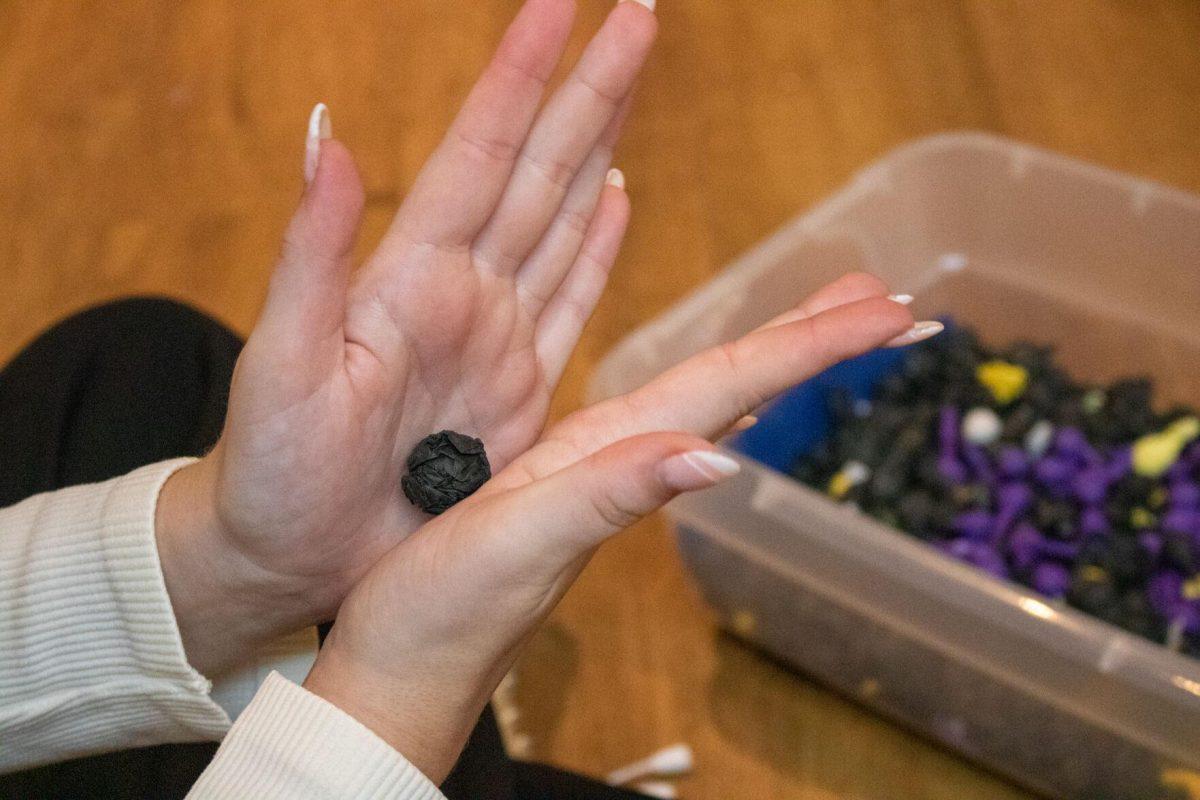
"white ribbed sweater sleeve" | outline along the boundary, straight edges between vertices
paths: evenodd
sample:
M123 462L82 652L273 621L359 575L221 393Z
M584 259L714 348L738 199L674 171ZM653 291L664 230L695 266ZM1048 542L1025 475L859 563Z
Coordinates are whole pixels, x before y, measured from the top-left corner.
M309 800L316 797L331 800L445 800L441 792L424 775L352 716L272 672L223 742L216 756L189 794L187 800Z
M108 482L74 487L33 497L0 512L0 772L98 752L162 743L218 739L229 729L229 717L208 696L210 683L187 664L160 568L154 534L154 514L159 491L168 476L187 460L152 465Z
M299 681L316 650L313 631L303 632L267 649L256 662L222 680L224 708L213 700L211 683L188 665L163 578L153 532L158 493L169 475L192 460L184 459L152 465L111 481L39 495L0 512L0 773L93 753L162 743L219 739L230 733L191 798L387 798L391 800L439 800L443 795L397 752L345 713L272 672L231 730L229 712L236 715L271 663Z

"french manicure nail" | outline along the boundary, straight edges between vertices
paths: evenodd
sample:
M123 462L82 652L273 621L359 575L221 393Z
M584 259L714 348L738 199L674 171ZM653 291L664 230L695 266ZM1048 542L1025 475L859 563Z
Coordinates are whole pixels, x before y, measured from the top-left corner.
M312 110L309 121L306 142L304 171L306 183L311 183L315 176L319 162L321 141L332 138L331 122L328 110L325 104L319 102Z
M614 168L609 170L606 177L606 184L612 186L622 189L626 187L626 182L624 174L620 169Z
M942 332L945 326L941 323L934 321L922 321L915 324L910 330L887 343L885 347L892 348L905 347L928 339Z
M896 294L888 296L888 299L901 305L908 306L914 301L914 297L909 294Z
M642 5L648 9L653 12L656 6L656 0L628 0L629 1L638 3ZM620 2L626 2L627 0L620 0Z
M658 800L676 800L678 793L674 785L666 781L643 781L634 785L634 789L639 793Z
M691 491L712 486L738 473L741 468L739 463L734 459L714 451L692 451L671 457L662 462L661 467L663 480L668 486L679 491Z
M748 415L741 418L733 427L733 432L741 432L749 429L758 424L759 420L755 415Z

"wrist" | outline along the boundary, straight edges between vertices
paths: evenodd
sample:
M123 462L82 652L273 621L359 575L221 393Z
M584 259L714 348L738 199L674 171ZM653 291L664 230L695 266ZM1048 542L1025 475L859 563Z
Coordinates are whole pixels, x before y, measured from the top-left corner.
M398 655L394 670L381 670L347 652L338 643L336 625L325 643L303 685L307 690L352 716L402 755L433 783L439 784L446 778L462 751L490 695L489 691L471 691L467 685L472 681L450 681L444 670L407 669Z
M283 635L313 624L294 602L288 602L294 590L283 581L255 565L238 551L230 534L221 523L216 504L215 462L211 455L175 471L162 486L155 512L155 535L164 580L189 663L201 673L211 677L235 666L261 646Z

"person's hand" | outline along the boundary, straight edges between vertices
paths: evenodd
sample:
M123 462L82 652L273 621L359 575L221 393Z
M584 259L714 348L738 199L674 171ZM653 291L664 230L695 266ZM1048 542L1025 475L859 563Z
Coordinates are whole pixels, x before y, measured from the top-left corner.
M851 275L825 288L797 309L733 343L699 354L638 390L575 413L556 426L478 492L390 551L351 591L305 685L372 728L436 782L447 774L484 705L535 624L548 614L601 542L682 492L709 487L736 472L737 462L715 451L709 441L773 395L835 363L900 337L907 344L937 331L937 326L915 326L902 302L887 299L884 284L867 275Z
M655 16L637 1L617 4L567 79L539 112L543 90L564 50L575 12L572 0L527 0L444 141L426 164L378 249L353 276L350 260L363 203L363 189L348 151L325 130L299 210L289 226L263 311L236 368L224 434L212 454L168 480L159 502L158 535L166 579L191 663L203 671L219 671L260 640L331 617L351 585L382 555L427 519L400 492L405 459L420 438L446 428L481 438L496 470L534 443L545 423L551 394L605 283L626 228L630 209L619 172L606 178L632 88L657 32Z

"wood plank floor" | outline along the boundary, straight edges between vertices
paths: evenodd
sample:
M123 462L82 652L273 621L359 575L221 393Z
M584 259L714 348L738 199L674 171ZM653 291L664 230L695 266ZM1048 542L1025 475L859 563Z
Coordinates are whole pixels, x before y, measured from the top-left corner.
M298 195L304 125L313 102L329 103L336 132L354 149L367 182L370 206L361 248L370 249L517 7L516 0L434 1L22 0L0 5L0 359L65 312L130 293L163 293L188 300L245 333L254 322L285 221ZM636 216L626 249L557 401L557 414L579 404L590 368L616 340L719 270L732 257L835 188L863 164L912 137L950 129L985 129L1200 192L1200 4L1189 0L760 0L749 2L659 0L663 34L618 159L629 180ZM697 750L698 770L680 786L686 800L1021 798L1026 794L723 639L686 577L660 520L640 525L601 554L523 659L518 695L535 756L596 775L672 741L689 741ZM581 0L575 53L608 9L601 0Z

